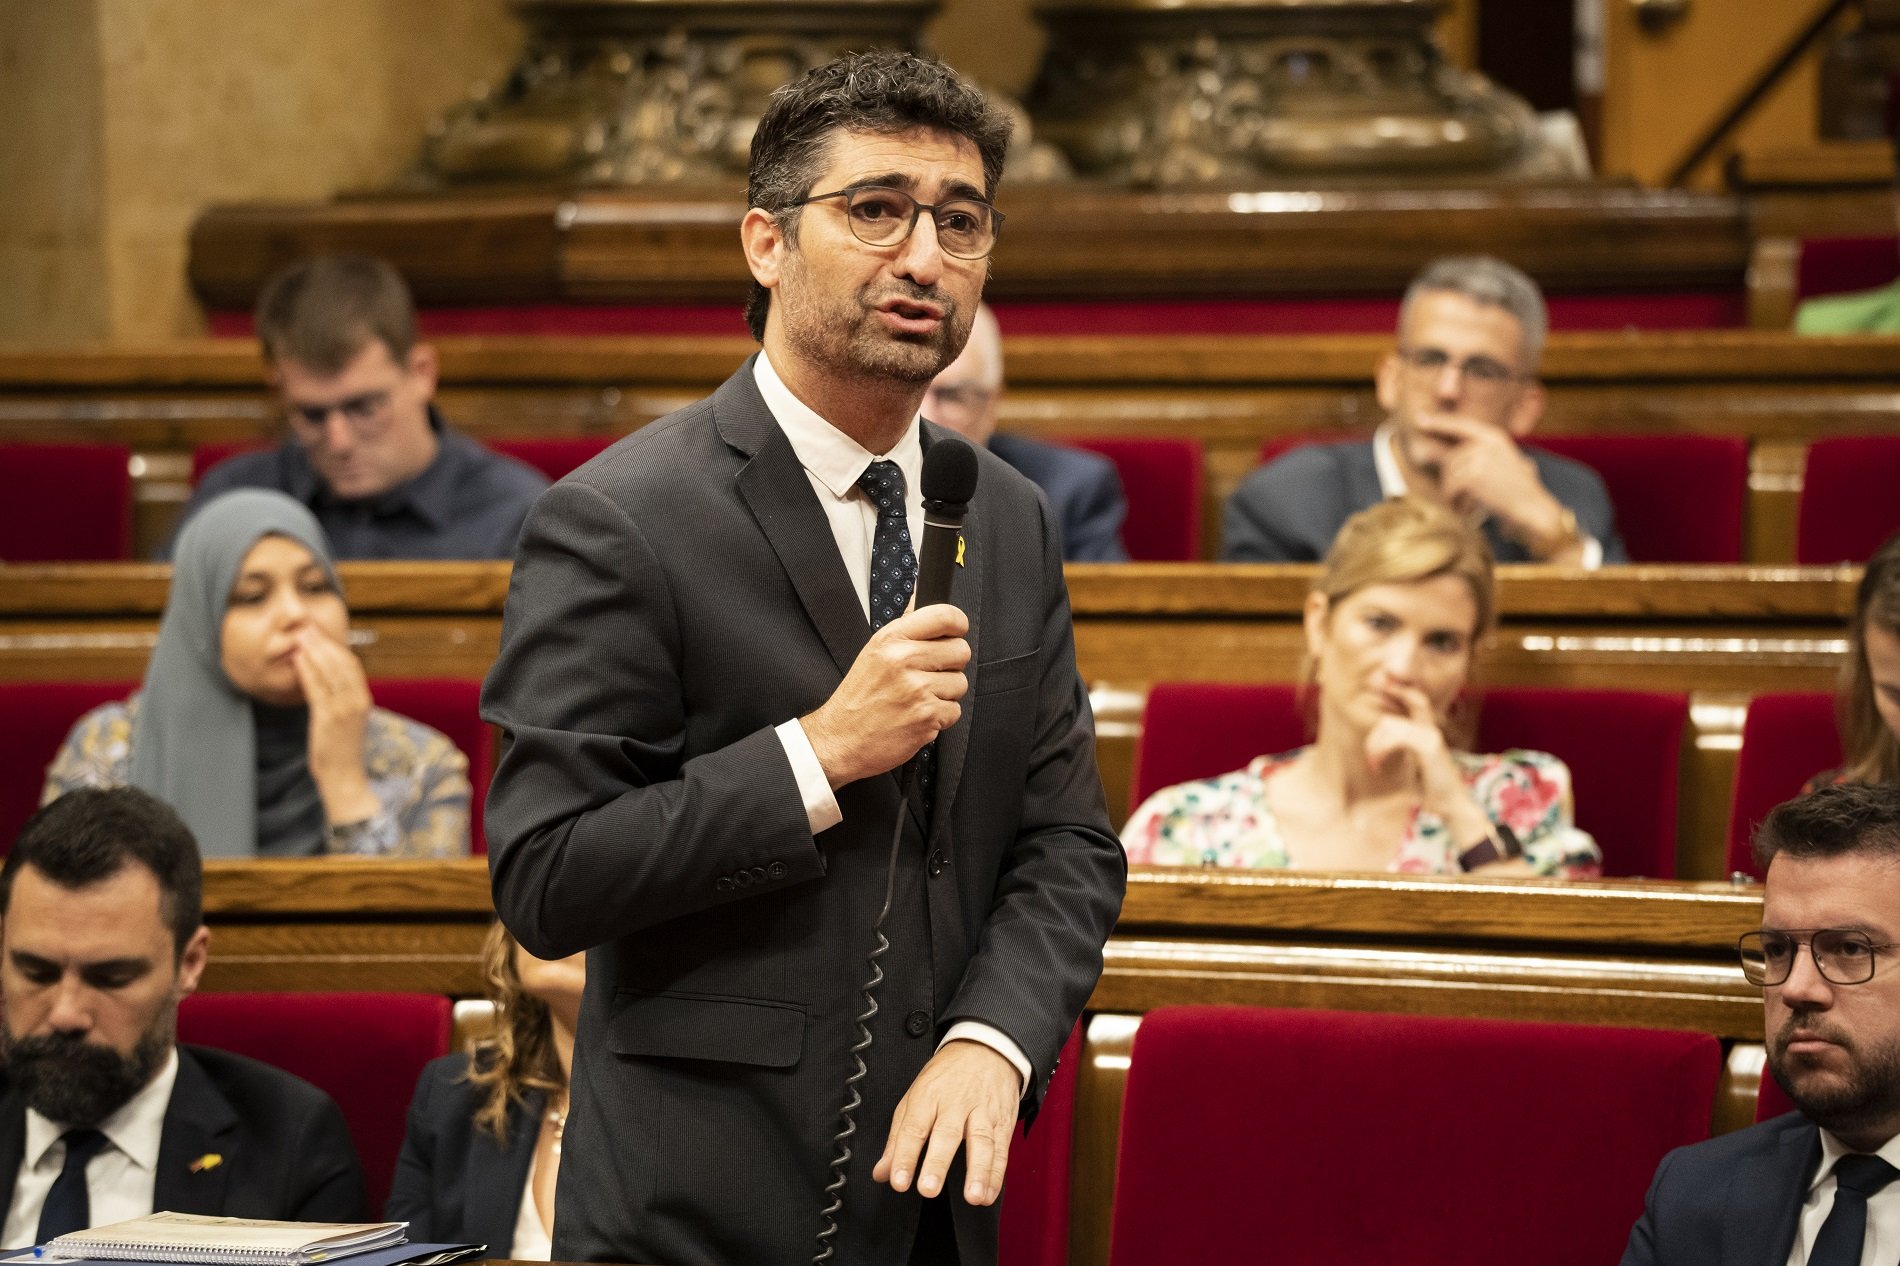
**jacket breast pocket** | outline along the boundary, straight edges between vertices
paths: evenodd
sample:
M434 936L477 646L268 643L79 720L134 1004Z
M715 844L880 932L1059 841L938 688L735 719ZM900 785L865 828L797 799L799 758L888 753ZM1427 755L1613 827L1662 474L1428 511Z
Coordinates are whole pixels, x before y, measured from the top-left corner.
M793 1003L704 994L654 993L623 989L616 991L609 1026L609 1050L618 1055L704 1060L779 1068L795 1065L801 1053L806 1019L804 1007Z
M1022 689L1036 684L1040 674L1040 648L1030 653L978 664L976 668L974 693L979 697Z

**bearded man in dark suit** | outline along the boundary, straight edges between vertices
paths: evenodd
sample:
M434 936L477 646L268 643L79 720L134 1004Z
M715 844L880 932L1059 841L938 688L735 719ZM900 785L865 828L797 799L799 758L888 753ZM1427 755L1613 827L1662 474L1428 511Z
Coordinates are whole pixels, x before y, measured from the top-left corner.
M556 1259L716 1263L805 1261L818 1251L872 937L893 864L878 1000L835 1230L823 1240L837 1262L994 1262L1000 1188L1014 1122L1037 1107L1063 1041L1093 988L1126 877L1094 764L1091 713L1076 670L1058 527L1031 483L985 452L946 603L906 612L922 515L918 476L932 445L962 443L919 419L923 391L966 340L1001 217L993 205L1010 126L979 92L936 61L879 51L839 59L778 91L756 130L741 244L756 285L747 317L764 348L709 398L640 430L548 491L526 522L483 711L505 734L487 817L496 908L528 951L547 958L590 949L553 1232Z

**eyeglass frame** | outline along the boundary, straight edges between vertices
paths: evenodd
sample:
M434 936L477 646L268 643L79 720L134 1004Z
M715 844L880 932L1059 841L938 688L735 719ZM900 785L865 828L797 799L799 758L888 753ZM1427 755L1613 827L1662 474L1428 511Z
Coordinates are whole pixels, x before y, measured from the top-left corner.
M1402 344L1393 352L1407 368L1426 374L1442 373L1446 368L1454 368L1463 381L1479 389L1502 390L1510 384L1533 381L1535 374L1516 370L1489 356L1481 355L1456 359L1442 349L1433 347L1412 348ZM1494 365L1499 372L1494 374L1490 369ZM1421 360L1421 356L1435 359ZM1475 372L1476 367L1486 367Z
M1735 948L1746 979L1749 973L1749 961L1745 946L1752 940L1760 946L1768 936L1788 938L1794 951L1789 956L1786 972L1774 980L1763 979L1758 981L1750 979L1748 983L1765 988L1782 986L1791 976L1801 948L1805 946L1819 976L1830 985L1851 986L1871 982L1877 973L1879 953L1900 947L1900 943L1875 943L1867 932L1852 928L1822 928L1818 929L1761 929L1743 933L1737 939ZM1857 980L1840 980L1830 975L1815 947L1815 938L1832 935L1863 944L1869 951L1867 976ZM1765 944L1761 960L1765 968L1767 962Z
M785 204L787 210L818 202L841 197L850 198L862 193L873 191L896 194L911 202L913 209L909 224L904 233L888 242L868 242L859 235L849 213L850 205L846 204L846 223L855 239L868 246L884 248L904 245L910 239L923 212L932 212L933 230L937 232L939 249L952 258L969 261L986 259L993 251L1006 217L994 204L981 197L960 196L935 204L924 203L905 190L894 186L878 184L852 185L829 193L807 195ZM942 245L942 226L937 223L935 212L958 203L968 203L985 208L991 217L990 244L980 255L970 256L959 255Z
M387 388L356 394L338 402L321 405L307 405L291 402L284 402L283 411L286 424L294 438L307 446L322 439L331 415L340 412L354 435L361 439L372 439L384 432L393 413L394 389Z

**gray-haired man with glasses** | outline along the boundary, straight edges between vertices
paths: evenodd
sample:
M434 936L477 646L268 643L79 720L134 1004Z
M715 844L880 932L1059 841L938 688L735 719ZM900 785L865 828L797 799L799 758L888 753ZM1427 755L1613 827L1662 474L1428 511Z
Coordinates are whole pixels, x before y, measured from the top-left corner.
M1545 396L1536 374L1547 328L1546 308L1536 284L1518 268L1486 256L1436 260L1411 283L1401 307L1397 346L1381 360L1376 379L1377 398L1387 418L1367 443L1308 444L1255 471L1242 483L1226 505L1221 558L1230 561L1296 562L1320 560L1347 517L1383 499L1408 493L1441 499L1480 522L1499 562L1541 562L1588 567L1627 561L1606 489L1594 470L1523 443L1543 416Z
M1851 1266L1900 1260L1900 1145L1900 844L1900 788L1851 784L1829 787L1777 807L1759 828L1754 849L1767 874L1761 930L1742 935L1738 947L1743 974L1763 990L1768 1071L1800 1111L1669 1154L1661 1163L1623 1259L1625 1265L1757 1263L1761 1266Z

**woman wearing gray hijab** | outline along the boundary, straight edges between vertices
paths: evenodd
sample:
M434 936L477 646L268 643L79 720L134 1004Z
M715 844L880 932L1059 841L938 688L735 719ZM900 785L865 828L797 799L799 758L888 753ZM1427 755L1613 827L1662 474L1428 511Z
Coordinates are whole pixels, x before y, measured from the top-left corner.
M193 831L206 857L285 857L339 854L415 857L463 856L469 852L469 787L466 758L445 736L427 726L374 707L362 665L347 645L348 618L327 540L309 510L281 492L242 488L211 501L188 522L177 543L171 589L142 689L130 699L97 708L79 720L49 769L43 803L77 787L138 786L173 805Z

